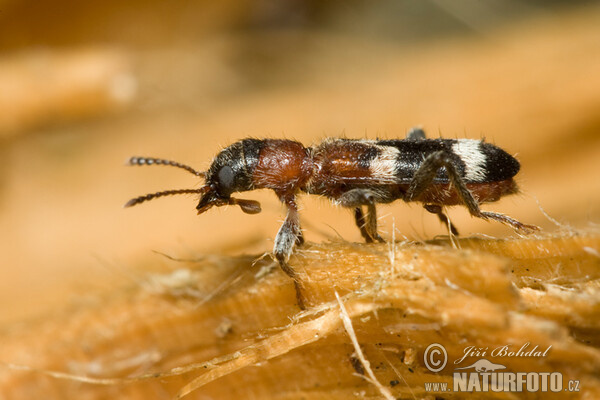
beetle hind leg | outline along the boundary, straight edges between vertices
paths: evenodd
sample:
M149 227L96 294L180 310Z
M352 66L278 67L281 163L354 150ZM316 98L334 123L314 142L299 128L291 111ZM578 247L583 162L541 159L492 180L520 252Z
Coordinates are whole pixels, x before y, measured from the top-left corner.
M414 141L422 140L426 139L426 135L423 129L419 127L414 127L409 130L409 131L406 136L407 141L408 140L416 140Z
M469 211L472 216L487 220L492 219L510 226L514 229L527 233L538 230L536 226L524 224L512 218L502 214L484 211L481 210L477 201L468 189L463 179L456 168L449 154L444 151L437 151L429 155L423 162L413 177L408 190L405 195L405 201L418 201L420 195L433 184L433 181L439 169L445 168L452 185Z
M452 223L448 217L443 211L441 206L432 204L425 204L424 207L427 211L438 216L439 219L454 236L459 236L459 232L456 228L455 224Z
M528 234L541 229L538 226L521 223L521 222L503 214L485 211L481 211L482 218L487 219L492 219L502 223L510 226L524 233Z

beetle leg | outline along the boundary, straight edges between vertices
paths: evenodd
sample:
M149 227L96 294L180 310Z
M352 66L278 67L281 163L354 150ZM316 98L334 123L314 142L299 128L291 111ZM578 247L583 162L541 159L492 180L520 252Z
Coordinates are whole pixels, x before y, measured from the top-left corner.
M342 207L354 208L354 214L356 223L367 243L370 243L376 240L380 242L385 242L377 232L377 222L375 201L375 197L373 191L366 189L351 189L341 195L337 200ZM367 205L367 211L366 220L362 210L362 205Z
M366 227L369 234L373 239L383 244L386 241L377 233L377 218L376 207L375 203L371 198L371 202L367 206L368 210L367 217L367 222Z
M450 220L447 215L443 213L441 205L428 204L424 204L424 208L429 212L437 215L440 220L446 227L446 228L450 230L453 235L457 236L459 235L458 231L455 226Z
M302 293L303 289L300 279L295 271L288 263L289 258L292 253L294 245L303 243L303 237L301 232L298 211L294 195L282 198L288 209L286 218L276 236L273 252L281 268L289 277L293 279L296 292L296 297L298 305L301 309L305 309L304 297Z
M299 226L298 232L297 230L295 245L296 244L298 246L302 246L305 242L305 240L302 231Z
M423 129L419 127L414 127L409 130L409 131L406 136L407 141L408 140L424 140L426 137L425 133Z
M354 211L355 221L362 235L366 242L367 243L372 243L373 239L369 234L366 227L366 222L365 220L361 205L357 207L355 207Z
M482 219L493 219L502 223L509 225L515 229L522 231L524 233L529 234L541 229L537 226L533 225L525 224L506 215L498 213L485 211L480 211Z
M462 178L458 172L449 155L443 151L438 151L429 155L423 162L413 177L410 185L405 197L405 201L415 201L432 184L437 172L440 168L444 167L453 186L472 216L488 220L489 219L495 220L527 233L539 229L538 227L524 224L512 218L502 214L492 212L482 211L479 207L478 203L466 186Z

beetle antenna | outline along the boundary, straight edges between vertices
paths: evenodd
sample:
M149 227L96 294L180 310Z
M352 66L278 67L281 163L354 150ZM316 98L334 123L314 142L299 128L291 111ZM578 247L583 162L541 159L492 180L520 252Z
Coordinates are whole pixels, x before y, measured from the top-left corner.
M132 199L127 202L123 207L131 207L144 202L157 198L171 195L186 194L191 194L195 193L202 194L207 192L211 188L208 186L204 186L197 189L186 189L170 190L162 191L141 196Z
M128 161L128 165L138 166L149 165L164 165L171 166L183 169L197 176L201 177L205 177L206 173L201 171L198 171L191 167L187 165L177 162L163 159L146 157L131 157Z

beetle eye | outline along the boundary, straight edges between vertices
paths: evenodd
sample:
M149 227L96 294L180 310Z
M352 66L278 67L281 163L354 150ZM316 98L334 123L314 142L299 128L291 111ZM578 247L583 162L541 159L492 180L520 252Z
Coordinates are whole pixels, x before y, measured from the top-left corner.
M231 167L226 165L222 167L219 171L217 175L219 183L219 187L222 193L223 194L228 195L233 192L233 187L235 175L234 171Z

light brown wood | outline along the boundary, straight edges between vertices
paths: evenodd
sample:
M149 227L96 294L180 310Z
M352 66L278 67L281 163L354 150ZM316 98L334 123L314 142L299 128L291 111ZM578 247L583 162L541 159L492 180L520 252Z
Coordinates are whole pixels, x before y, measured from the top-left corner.
M491 349L507 345L515 351L527 342L544 350L552 346L545 357L486 357L514 372L561 372L565 379L579 379L582 393L590 398L600 395L600 323L600 256L592 250L600 248L600 235L594 232L512 240L460 239L455 249L447 238L423 243L410 242L371 245L350 243L308 244L290 260L304 282L309 309L302 313L297 307L292 283L269 258L255 262L256 257L210 257L194 261L172 261L171 271L146 275L138 285L121 288L93 305L51 316L3 334L0 347L0 359L38 369L26 372L3 369L0 376L0 391L12 398L106 398L116 393L127 398L171 398L194 388L188 398L305 399L339 399L361 392L367 397L381 396L376 387L361 377L362 369L342 323L336 291L343 300L360 345L377 378L395 397L425 397L424 382L450 382L455 366L450 363L439 375L425 369L423 353L429 344L440 343L446 348L450 361L460 359L468 345ZM73 374L69 377L47 376L50 371ZM481 357L468 357L460 366L468 366ZM101 380L94 383L79 383L83 377ZM510 393L497 393L494 398L512 398Z

